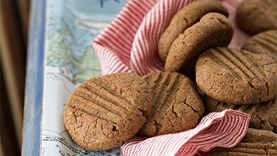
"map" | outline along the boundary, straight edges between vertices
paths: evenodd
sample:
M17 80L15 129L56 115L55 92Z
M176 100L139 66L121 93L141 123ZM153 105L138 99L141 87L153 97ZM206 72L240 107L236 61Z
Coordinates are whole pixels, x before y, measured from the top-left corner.
M128 0L58 0L47 0L46 13L45 63L44 72L44 90L42 126L41 147L41 155L49 156L56 155L66 156L85 155L97 156L108 155L112 155L116 156L121 155L119 148L103 152L96 152L84 150L74 143L65 129L63 122L63 113L64 107L69 96L80 83L93 77L100 76L101 72L99 63L91 44L92 40L113 20L127 1Z

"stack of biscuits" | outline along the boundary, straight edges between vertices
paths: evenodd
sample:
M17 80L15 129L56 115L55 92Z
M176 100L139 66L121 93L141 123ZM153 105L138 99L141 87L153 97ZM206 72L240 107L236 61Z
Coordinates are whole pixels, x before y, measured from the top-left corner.
M253 36L239 49L227 48L233 36L232 24L228 18L228 11L216 0L198 0L178 11L161 37L158 43L158 56L164 62L165 72L154 72L141 77L131 73L118 73L91 79L83 83L76 89L67 102L64 114L64 121L66 129L76 143L85 149L98 151L111 149L120 146L134 136L145 136L150 137L163 134L176 133L194 128L205 113L233 109L241 111L251 115L250 127L246 136L236 147L230 149L218 148L209 154L214 155L277 155L277 22L277 0L245 0L238 9L237 21L241 29ZM256 22L260 20L263 24Z
M204 98L206 113L230 109L238 110L251 115L249 129L243 140L236 146L230 149L224 148L216 148L208 155L217 156L248 156L277 155L277 66L277 0L244 0L237 9L236 19L240 28L252 37L245 42L240 49L220 48L209 49L198 59L196 67L196 81L200 89L205 93Z

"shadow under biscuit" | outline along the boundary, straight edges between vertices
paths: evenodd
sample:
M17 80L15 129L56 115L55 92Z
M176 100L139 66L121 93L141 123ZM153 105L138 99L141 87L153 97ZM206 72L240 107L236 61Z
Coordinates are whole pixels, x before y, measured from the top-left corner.
M249 128L246 135L242 141L237 145L235 147L229 148L216 148L210 152L209 152L208 156L268 156L268 155L272 156L276 156L277 154L277 134L267 130L260 130Z
M227 109L231 109L240 111L248 114L251 115L251 119L249 125L250 128L261 129L272 131L276 133L277 133L277 99L271 100L271 101L254 104L244 105L232 105L234 104L220 102L213 99L211 97L205 96L204 98L206 111L207 113L212 112L219 112Z

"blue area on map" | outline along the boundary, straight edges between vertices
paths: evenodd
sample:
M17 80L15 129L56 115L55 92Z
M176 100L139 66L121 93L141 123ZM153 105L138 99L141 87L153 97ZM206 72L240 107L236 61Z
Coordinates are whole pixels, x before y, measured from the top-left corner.
M118 13L128 0L83 0L78 0L80 1L74 0L68 0L69 7L75 12L83 19L97 21L109 21L113 20Z
M104 2L108 1L110 0L99 0L100 2L100 6L103 7L104 7ZM114 1L119 3L121 1L117 0L114 0Z
M52 22L57 24L48 24L48 36L50 36L54 33L67 27L69 33L67 37L64 38L64 42L72 51L75 58L78 59L82 56L87 46L91 45L92 40L98 35L101 30L97 30L97 28L90 28L90 25L100 25L99 28L100 29L102 25L108 24L116 16L127 1L127 0L103 0L103 6L100 5L101 1L97 0L61 0L57 1L48 1L49 10L48 15L51 16L47 18Z

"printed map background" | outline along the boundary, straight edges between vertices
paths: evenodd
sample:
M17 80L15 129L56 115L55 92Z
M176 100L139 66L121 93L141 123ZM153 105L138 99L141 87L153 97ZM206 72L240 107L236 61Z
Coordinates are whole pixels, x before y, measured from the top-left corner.
M73 142L67 133L63 124L63 112L65 104L69 96L80 83L92 77L99 76L100 74L100 66L91 44L92 40L107 26L125 4L127 0L47 0L46 13L45 63L44 78L44 89L42 131L42 136L41 155L60 155L64 156L77 155L120 155L119 149L116 149L104 152L94 152L83 150Z

